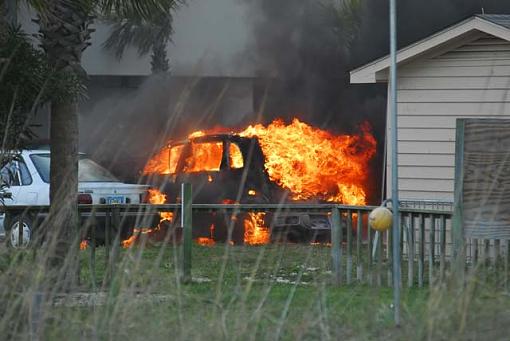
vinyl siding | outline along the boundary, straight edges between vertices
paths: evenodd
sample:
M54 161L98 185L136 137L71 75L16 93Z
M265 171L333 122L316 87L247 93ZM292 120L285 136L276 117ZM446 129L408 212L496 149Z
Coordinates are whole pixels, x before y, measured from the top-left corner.
M399 68L398 99L398 123L399 169L399 191L401 199L453 200L455 155L455 136L456 118L510 118L510 42L487 36L435 57L415 61ZM391 159L390 157L387 173L388 193L391 197ZM388 129L389 137L392 129ZM392 151L389 144L388 151Z

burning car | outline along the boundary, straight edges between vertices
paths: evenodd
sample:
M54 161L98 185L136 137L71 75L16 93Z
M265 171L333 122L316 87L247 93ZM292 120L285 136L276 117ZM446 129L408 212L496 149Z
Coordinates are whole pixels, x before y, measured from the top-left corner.
M290 125L278 120L267 126L256 125L239 132L195 132L183 141L172 141L148 162L144 170L148 182L155 187L159 188L166 202L180 202L180 184L184 182L191 183L194 190L193 203L273 203L296 202L316 203L333 202L356 205L365 204L366 196L363 185L367 175L368 163L375 153L376 143L368 127L362 127L360 135L336 135L314 127L295 119ZM273 238L282 234L291 239L298 240L314 238L323 235L329 235L331 221L326 213L298 212L281 212L277 214L247 213L237 217L231 217L225 214L207 215L193 214L193 237L211 240L226 240L229 225L233 242L252 244L264 243L270 240L270 229Z
M256 138L243 137L232 134L210 134L212 135L194 136L185 140L171 143L159 157L166 159L167 169L154 173L149 171L151 164L146 167L145 173L150 175L150 182L154 187L158 187L163 194L165 202L180 202L180 183L191 183L193 187L193 203L223 204L228 203L269 203L284 194L282 189L270 180L268 175L264 168L264 160L261 148ZM228 239L228 226L232 226L232 240L238 243L252 240L244 235L255 229L266 229L265 237L259 242L265 242L269 235L268 229L262 226L264 222L260 214L242 214L237 217L233 218L225 214L197 214L193 216L194 227L193 236L203 242L223 240Z

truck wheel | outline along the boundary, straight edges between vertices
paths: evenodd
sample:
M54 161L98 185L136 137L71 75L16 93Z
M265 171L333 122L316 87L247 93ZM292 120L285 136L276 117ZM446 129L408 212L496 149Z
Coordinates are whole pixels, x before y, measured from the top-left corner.
M32 221L26 217L21 218L22 231L23 235L21 241L19 237L20 229L20 216L16 216L10 221L10 225L6 232L6 241L8 246L14 248L24 248L28 247L31 243L33 239L32 231L33 227Z
M229 227L232 228L232 232L230 242L232 242L236 245L242 245L244 242L244 214L239 214L232 222L229 214L217 214L215 221L214 235L213 236L215 241L220 243L229 242L229 230L228 232Z

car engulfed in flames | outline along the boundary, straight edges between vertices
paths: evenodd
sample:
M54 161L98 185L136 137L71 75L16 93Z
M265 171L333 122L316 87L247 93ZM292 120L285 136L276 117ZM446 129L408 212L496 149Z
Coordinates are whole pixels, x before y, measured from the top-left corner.
M241 131L235 132L226 130L219 132L198 131L190 134L186 140L170 142L151 158L143 170L147 183L158 189L151 192L150 203L175 203L180 201L180 184L185 182L193 184L193 203L238 203L257 204L290 202L317 203L331 202L353 205L365 205L367 200L366 182L368 175L369 163L376 153L376 142L368 124L362 124L357 135L336 135L295 119L288 125L279 119L266 126L260 124L252 125ZM296 240L330 234L330 219L328 215L303 211L271 213L251 212L230 216L226 213L205 214L193 213L193 237L201 244L210 245L217 241L230 241L253 245L266 243L283 234ZM160 221L172 221L164 218L164 212Z

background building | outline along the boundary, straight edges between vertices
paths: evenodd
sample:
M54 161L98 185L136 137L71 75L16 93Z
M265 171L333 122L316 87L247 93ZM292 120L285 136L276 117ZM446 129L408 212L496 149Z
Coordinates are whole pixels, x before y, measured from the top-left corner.
M150 55L139 57L136 48L128 48L121 59L116 58L113 52L105 50L102 45L109 35L110 28L106 23L96 20L93 26L95 30L91 38L91 45L83 53L82 64L89 76L87 97L82 99L80 105L80 148L122 177L134 177L133 168L139 169L154 149L159 148L164 138L169 135L183 135L206 124L231 124L254 112L254 73L246 45L250 40L250 29L246 21L247 7L235 0L224 0L210 1L196 0L182 6L174 15L174 34L167 50L171 65L171 73L151 78ZM28 35L37 34L38 25L32 21L35 16L34 12L22 6L17 13L17 19ZM49 137L48 113L42 112L36 118L34 124L38 125L37 132L41 139ZM189 117L178 122L174 120L172 126L167 126L170 117L182 115ZM207 118L200 120L193 119L205 114Z
M510 15L477 15L452 26L402 49L398 53L398 140L399 192L401 200L424 199L453 201L455 157L456 118L510 118ZM369 83L388 82L390 61L388 56L351 71L351 83ZM391 158L387 160L387 196L391 197ZM388 142L388 156L392 152ZM389 137L392 130L388 128L387 133Z

